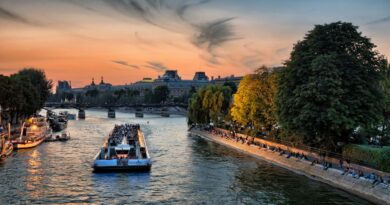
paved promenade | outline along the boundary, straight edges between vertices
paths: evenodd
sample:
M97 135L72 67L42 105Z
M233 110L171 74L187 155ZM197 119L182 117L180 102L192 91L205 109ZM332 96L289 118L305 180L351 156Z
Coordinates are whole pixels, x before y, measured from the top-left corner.
M390 205L390 185L381 183L374 185L371 181L362 177L357 179L348 174L343 174L343 170L331 168L325 169L321 164L312 164L312 162L307 160L293 157L288 157L284 154L251 144L251 145L225 137L197 129L192 129L190 133L229 147L241 152L248 154L259 159L264 160L299 174L304 175L310 178L324 182L333 186L347 191L361 197L378 204Z

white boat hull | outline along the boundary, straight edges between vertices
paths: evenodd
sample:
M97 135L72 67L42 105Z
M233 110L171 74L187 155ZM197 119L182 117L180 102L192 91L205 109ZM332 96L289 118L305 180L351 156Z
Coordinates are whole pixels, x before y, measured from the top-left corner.
M92 166L95 172L104 171L148 171L152 168L151 167L152 164L150 159L120 159L102 160L96 159L94 162L93 166ZM98 155L100 154L99 152Z

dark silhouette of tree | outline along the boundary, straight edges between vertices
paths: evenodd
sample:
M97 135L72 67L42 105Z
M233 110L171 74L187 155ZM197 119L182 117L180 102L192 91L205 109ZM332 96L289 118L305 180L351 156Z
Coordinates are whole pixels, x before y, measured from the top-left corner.
M336 149L338 142L348 142L354 130L359 127L366 127L378 123L384 109L384 96L379 83L385 78L383 72L387 65L386 60L374 50L375 46L370 40L357 31L357 27L349 23L337 22L323 25L316 25L314 29L308 32L304 39L295 45L290 58L286 64L287 68L282 71L279 83L279 89L276 101L279 122L283 128L300 134L304 137L304 141L312 145Z

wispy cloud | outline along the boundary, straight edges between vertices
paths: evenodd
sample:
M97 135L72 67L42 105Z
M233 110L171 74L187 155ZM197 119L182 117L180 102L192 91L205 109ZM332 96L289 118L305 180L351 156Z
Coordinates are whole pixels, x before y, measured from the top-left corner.
M232 18L226 18L224 19L218 20L211 22L206 23L196 26L197 32L193 38L193 44L199 47L203 47L206 46L208 50L212 50L216 47L220 46L225 43L232 40L238 39L233 30L233 28L230 22L234 19Z
M148 0L103 0L106 4L110 6L114 9L129 17L139 19L156 26L169 30L174 30L174 28L169 26L172 22L177 23L183 23L187 25L191 23L185 18L186 14L190 9L195 7L209 2L211 0L182 0L178 1ZM183 22L178 22L179 19Z
M160 72L168 70L170 70L172 69L168 67L163 64L163 63L155 61L148 61L146 65L144 65L144 67L152 69L156 71Z
M206 21L199 17L197 18L191 15L186 15L191 11L202 5L209 3L212 0L174 0L170 1L164 0L102 0L105 6L108 6L121 14L131 19L135 19L163 29L172 32L188 35L191 44L205 51L208 56L207 61L212 64L219 64L219 59L223 58L217 54L216 49L229 41L239 39L235 33L232 23L234 18L226 17L218 20ZM80 1L71 0L70 2L74 5L79 5L80 7L98 12L104 12L104 10L100 11ZM135 32L135 37L142 43L146 44Z
M121 65L130 67L135 69L139 69L139 66L133 64L129 64L128 62L120 60L112 60L111 62Z
M369 25L373 24L377 24L381 23L390 22L390 16L383 18L372 21L367 23Z
M176 14L182 19L186 21L187 21L186 17L185 16L186 11L193 7L195 7L209 2L212 0L200 0L202 1L194 2L192 1L191 3L187 2L186 2L183 4L178 6L178 8L176 10Z
M8 20L20 23L32 25L37 26L41 25L39 23L33 22L22 16L16 13L1 7L0 8L0 18L7 20Z
M195 26L197 33L193 36L192 43L196 46L200 48L206 49L209 54L209 58L208 59L209 63L214 64L219 64L218 57L215 51L215 49L221 46L226 42L236 40L240 38L236 36L231 21L235 18L226 18L214 21L205 23Z

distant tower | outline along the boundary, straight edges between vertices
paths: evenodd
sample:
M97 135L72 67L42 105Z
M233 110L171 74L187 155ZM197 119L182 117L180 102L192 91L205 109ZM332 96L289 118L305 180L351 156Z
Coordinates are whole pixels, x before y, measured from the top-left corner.
M104 84L103 77L104 76L101 76L101 80L100 84Z
M92 78L92 82L91 85L94 86L95 86L94 78Z

